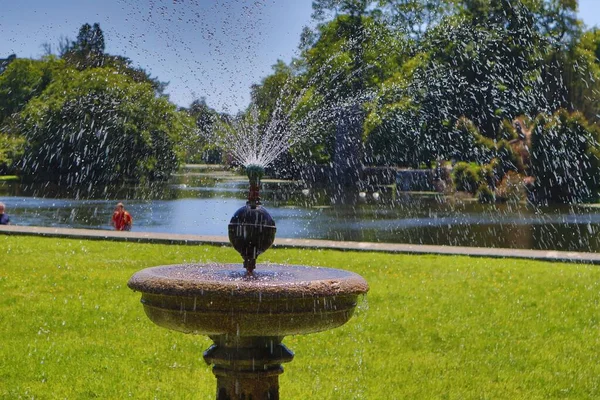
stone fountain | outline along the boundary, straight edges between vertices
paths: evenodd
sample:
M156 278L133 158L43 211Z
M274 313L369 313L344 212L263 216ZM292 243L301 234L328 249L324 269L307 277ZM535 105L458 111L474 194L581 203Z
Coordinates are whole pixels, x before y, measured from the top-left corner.
M162 266L145 269L135 274L128 283L129 288L142 293L141 301L148 317L159 326L186 333L208 335L215 343L203 353L205 361L213 366L213 372L217 379L217 400L274 400L279 399L279 375L284 371L281 364L293 360L293 353L281 342L285 336L323 331L343 325L351 318L359 297L368 291L367 282L357 274L342 270L294 265L256 264L257 257L271 246L275 237L275 223L265 208L261 206L259 197L260 179L265 169L259 165L248 165L246 169L250 180L250 189L247 204L235 213L229 225L229 239L244 260L244 264L199 264Z

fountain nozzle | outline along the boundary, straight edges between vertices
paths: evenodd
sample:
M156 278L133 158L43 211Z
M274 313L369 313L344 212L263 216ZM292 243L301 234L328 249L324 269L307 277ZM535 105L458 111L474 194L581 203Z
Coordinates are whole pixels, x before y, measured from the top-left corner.
M259 193L260 187L260 180L264 174L264 167L257 165L247 165L246 170L250 183L250 188L246 205L237 210L230 221L228 228L229 239L234 248L238 251L244 260L244 268L246 268L248 275L252 275L256 265L256 261L257 257L268 249L274 241L276 231L275 222L265 208L261 206Z
M251 206L255 206L260 205L260 198L259 194L260 186L260 181L264 173L264 167L260 165L254 164L250 164L246 166L246 172L249 179L250 187L248 196L248 200L247 204Z

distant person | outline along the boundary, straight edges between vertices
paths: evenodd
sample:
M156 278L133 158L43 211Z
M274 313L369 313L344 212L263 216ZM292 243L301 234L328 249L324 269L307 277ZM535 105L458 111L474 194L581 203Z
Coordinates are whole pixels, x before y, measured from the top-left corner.
M9 217L5 212L5 210L6 208L4 203L0 202L0 225L10 225L10 221Z
M125 211L123 203L119 202L116 207L111 220L111 225L118 231L130 231L132 226L132 218L130 214L126 211Z

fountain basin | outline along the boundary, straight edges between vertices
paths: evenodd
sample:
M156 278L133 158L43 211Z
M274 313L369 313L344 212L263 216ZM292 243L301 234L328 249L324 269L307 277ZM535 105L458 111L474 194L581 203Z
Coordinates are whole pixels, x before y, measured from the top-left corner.
M156 325L186 333L207 335L213 337L276 337L317 332L337 327L345 323L350 319L357 304L358 297L368 291L368 284L363 278L354 273L337 269L275 264L260 264L253 275L248 275L241 264L218 264L214 263L160 266L142 270L134 275L127 284L131 289L142 292L142 302L146 314Z

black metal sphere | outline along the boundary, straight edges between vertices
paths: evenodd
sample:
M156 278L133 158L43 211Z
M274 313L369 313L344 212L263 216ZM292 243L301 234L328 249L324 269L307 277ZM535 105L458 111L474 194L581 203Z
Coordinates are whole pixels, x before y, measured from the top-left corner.
M228 228L229 239L234 248L241 254L245 261L254 260L271 246L274 242L276 230L275 223L273 219L266 209L259 205L252 206L247 205L237 210L231 219Z

